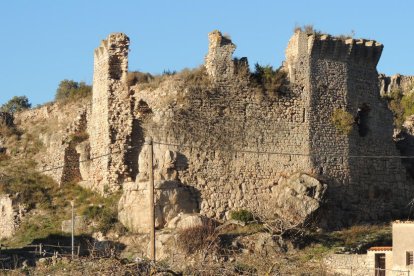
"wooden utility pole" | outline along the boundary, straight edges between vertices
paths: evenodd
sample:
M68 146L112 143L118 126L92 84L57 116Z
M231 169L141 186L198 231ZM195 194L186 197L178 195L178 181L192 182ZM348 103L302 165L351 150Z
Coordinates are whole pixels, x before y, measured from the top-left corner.
M154 203L154 174L153 170L154 166L153 153L153 142L151 137L145 142L148 146L149 152L149 203L150 228L150 259L155 262L156 258L155 247L155 224Z
M75 219L74 214L74 200L72 200L71 203L72 211L71 228L71 251L72 259L74 259L74 254L75 250L74 247L74 226L75 222L74 219Z

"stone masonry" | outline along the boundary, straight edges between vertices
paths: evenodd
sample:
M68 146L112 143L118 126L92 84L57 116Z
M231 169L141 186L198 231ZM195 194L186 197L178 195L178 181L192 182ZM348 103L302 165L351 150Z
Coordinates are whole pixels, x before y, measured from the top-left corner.
M90 167L89 175L90 179L89 184L91 189L104 193L111 192L118 190L121 184L129 175L129 171L126 160L127 152L132 130L132 123L131 106L126 81L128 70L128 58L129 39L125 34L119 33L112 33L106 40L102 41L100 47L95 50L94 57L94 71L93 88L92 109L90 119L88 126L88 132L90 136L90 157L92 160Z
M381 158L381 156L399 156L392 139L393 130L392 115L387 108L385 101L380 98L378 76L376 68L383 46L375 41L357 40L352 39L342 40L325 35L319 36L296 32L291 40L287 52L288 67L293 67L295 83L305 78L304 92L309 94L309 101L310 145L312 168L319 174L319 178L324 179L329 183L328 198L335 203L329 210L331 214L326 217L339 217L334 214L346 213L342 222L352 223L369 220L387 219L401 215L407 203L413 194L413 185L406 180L406 172L399 159ZM345 109L356 117L361 116L361 123L355 125L349 136L340 135L331 122L333 111L338 108Z

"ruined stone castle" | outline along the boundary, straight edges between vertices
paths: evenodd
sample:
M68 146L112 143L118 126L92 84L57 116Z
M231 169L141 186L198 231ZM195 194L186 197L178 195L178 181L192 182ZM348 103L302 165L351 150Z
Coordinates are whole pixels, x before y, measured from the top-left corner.
M388 89L389 84L381 86L376 68L384 45L372 40L343 39L298 31L291 37L286 50L286 59L281 70L286 72L286 80L274 96L252 84L247 58L234 59L232 55L236 47L230 39L215 31L209 34L209 48L203 68L164 77L157 83L138 83L128 86L128 64L129 38L123 33L111 33L95 51L92 105L79 109L76 120L68 127L68 133L88 132L89 138L83 141L73 142L66 135L58 144L50 158L42 163L43 169L63 161L63 168L50 174L59 182L76 179L83 186L104 194L122 190L122 196L119 205L119 219L130 229L137 232L144 231L148 209L147 199L149 176L148 145L143 142L149 137L153 139L157 226L165 226L178 212L198 212L211 218L224 219L231 210L244 208L266 217L281 216L294 213L300 209L318 209L322 224L327 226L389 219L403 216L407 205L414 195L414 187L399 158L389 158L399 156L393 141L393 117L379 93ZM336 109L345 110L358 119L349 135L342 134L332 122L332 115ZM286 186L286 180L293 178L296 188Z

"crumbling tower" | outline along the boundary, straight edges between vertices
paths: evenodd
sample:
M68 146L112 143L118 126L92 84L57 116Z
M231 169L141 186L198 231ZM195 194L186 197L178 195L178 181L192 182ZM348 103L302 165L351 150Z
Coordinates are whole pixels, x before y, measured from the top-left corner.
M128 93L127 77L128 69L128 61L129 39L124 33L111 33L94 52L94 71L93 86L92 107L88 129L90 137L90 155L91 159L90 180L89 180L91 188L104 194L109 193L118 189L123 180L129 176L129 170L125 161L128 148L130 144L132 125L131 105Z
M230 39L222 35L219 31L215 30L209 34L209 48L207 56L205 58L205 67L209 75L213 80L218 81L223 81L231 78L234 74L235 69L235 65L232 56L236 48L236 45L232 43Z
M307 97L307 119L309 123L309 139L312 168L321 179L327 179L330 184L328 190L332 208L328 209L334 214L345 212L347 215L342 216L346 224L364 221L394 218L401 215L413 188L407 186L406 173L399 158L381 158L381 156L399 156L392 139L393 131L393 117L385 102L380 97L378 77L376 67L382 53L383 45L375 41L360 39L345 39L312 33L297 31L290 40L286 53L286 66L291 83L300 87ZM332 123L333 114L337 109L345 110L356 119L350 135L341 134Z

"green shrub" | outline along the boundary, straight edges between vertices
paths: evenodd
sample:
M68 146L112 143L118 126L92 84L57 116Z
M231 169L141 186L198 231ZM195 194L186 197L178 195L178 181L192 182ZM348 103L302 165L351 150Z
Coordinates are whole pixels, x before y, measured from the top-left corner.
M132 71L134 72L128 72L127 79L128 86L133 86L137 84L144 83L148 83L154 79L154 78L151 74L137 71Z
M271 65L262 66L257 63L255 65L255 70L252 75L253 79L257 85L261 87L269 96L274 97L280 94L280 91L283 85L285 84L287 75L284 71L277 69L276 71Z
M394 118L394 126L397 128L401 128L406 118L414 114L414 91L407 91L406 93L401 89L393 89L390 94L385 97L388 102L388 108L392 111Z
M353 126L355 122L354 118L350 113L343 109L335 109L332 115L331 121L335 127L340 133L345 135L349 135L352 130Z
M14 97L0 107L0 111L3 112L11 113L12 114L23 110L28 109L31 107L31 104L26 96L14 96Z
M243 263L236 263L234 267L235 272L239 275L256 275L257 273L257 269L247 264Z
M247 210L241 209L242 210L232 211L230 213L230 217L231 219L246 223L250 222L254 220L254 217L252 213Z
M71 135L70 138L71 141L77 144L82 142L88 139L89 138L89 134L88 133L84 131L85 132L78 132Z
M92 93L92 86L88 85L84 82L78 82L71 80L69 80L65 79L59 83L59 85L56 91L55 98L55 100L60 101L65 101L76 100L82 98L89 97Z

